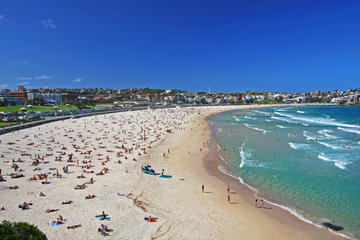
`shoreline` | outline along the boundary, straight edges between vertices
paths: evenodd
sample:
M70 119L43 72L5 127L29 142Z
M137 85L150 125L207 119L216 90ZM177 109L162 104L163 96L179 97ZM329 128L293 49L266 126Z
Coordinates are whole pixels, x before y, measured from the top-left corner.
M226 160L221 155L218 143L215 138L216 134L216 128L210 119L213 115L222 113L226 111L223 111L207 116L205 120L208 126L210 134L208 141L210 151L203 160L204 166L208 173L226 184L230 185L232 189L241 192L243 197L251 207L255 198L261 199L262 198L264 202L271 206L272 211L267 211L268 215L273 218L289 225L296 226L306 231L308 231L318 239L329 239L327 235L330 234L336 238L329 238L332 239L351 239L353 238L343 233L340 233L324 227L313 222L312 220L305 217L295 209L271 201L264 198L263 197L259 190L246 183L241 177L234 176L230 169L226 166L225 162ZM266 108L260 106L254 108ZM267 107L273 107L272 105Z

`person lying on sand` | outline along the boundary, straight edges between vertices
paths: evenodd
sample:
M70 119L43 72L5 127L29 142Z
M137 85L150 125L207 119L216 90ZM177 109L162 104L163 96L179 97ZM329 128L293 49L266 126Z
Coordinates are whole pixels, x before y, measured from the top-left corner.
M1 211L7 210L4 208L6 207L1 207L0 210Z
M16 178L25 177L24 174L14 173L12 173L10 174L11 178Z
M45 197L46 195L42 192L40 192L39 196L41 197Z
M42 184L50 184L50 183L47 179L44 181L42 181Z
M78 176L76 177L78 178L87 178L82 174Z
M44 212L49 213L54 212L60 210L58 209L48 209Z
M77 185L74 189L80 190L81 189L85 189L87 186L84 184L80 185Z
M20 188L16 185L12 186L10 186L9 189L16 189Z
M93 184L94 182L93 178L91 178L89 182L83 183L86 184Z
M67 229L73 229L81 227L83 225L77 224L79 225L72 225L67 227Z
M95 216L98 217L107 217L108 215L104 213L106 212L102 211L102 214Z
M21 205L21 203L18 207L22 209L23 210L30 209L29 206L29 205L33 205L32 204L30 201L29 203L25 202Z
M60 215L59 215L56 220L55 220L50 223L55 224L63 224L65 222L62 216Z
M100 176L105 174L101 171L98 173L96 173L96 175L100 175Z
M63 202L62 203L63 205L68 204L70 204L74 202L71 200Z
M101 224L100 228L98 228L98 232L101 233L103 233L111 231L111 230L107 225Z
M90 195L89 193L89 195L84 198L87 199L93 199L97 196L95 195Z

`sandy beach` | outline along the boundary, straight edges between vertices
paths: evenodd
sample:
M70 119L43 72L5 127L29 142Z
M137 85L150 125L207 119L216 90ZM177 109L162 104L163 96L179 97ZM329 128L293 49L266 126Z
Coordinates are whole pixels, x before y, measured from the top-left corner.
M255 208L253 204L254 198L253 193L238 181L218 171L218 153L206 118L212 114L224 111L257 106L230 106L226 107L210 107L163 109L127 112L65 120L6 134L0 136L0 171L6 181L0 183L0 206L7 210L0 210L0 220L23 221L34 224L51 239L100 239L104 237L110 239L342 239L323 228L319 228L301 221L283 209L265 204L267 208L263 209ZM143 173L142 168L148 164L159 174L164 170L165 177ZM231 186L230 203L227 198L227 184ZM23 210L19 206L25 203L33 203ZM99 229L102 224L107 225L109 230ZM143 217L157 218L152 221L146 221ZM107 214L105 218L95 216L103 213ZM85 198L90 195L96 195L91 199ZM200 188L204 184L204 193Z

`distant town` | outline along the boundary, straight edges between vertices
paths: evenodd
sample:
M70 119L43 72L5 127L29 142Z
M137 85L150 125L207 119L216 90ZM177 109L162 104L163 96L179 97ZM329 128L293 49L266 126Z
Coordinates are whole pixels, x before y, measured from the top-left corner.
M350 89L346 91L340 90L325 92L318 91L297 93L277 92L261 92L249 91L237 93L214 93L209 90L206 92L189 92L175 89L171 90L142 88L130 89L84 88L78 89L57 88L53 89L46 88L40 89L27 89L23 86L18 86L17 90L4 89L0 93L0 128L27 123L35 124L34 121L53 121L54 117L61 118L65 118L73 116L82 116L107 112L137 110L149 108L160 108L180 106L226 105L259 104L280 104L317 103L333 105L360 105L360 88L354 89Z
M23 86L18 86L17 90L4 89L0 93L0 106L29 105L37 105L46 106L67 104L76 106L79 108L85 108L99 104L110 104L116 106L136 104L138 105L165 104L215 105L238 104L259 104L282 103L317 103L340 104L360 104L360 88L345 90L338 90L325 92L319 91L294 93L280 92L262 92L250 91L235 93L213 93L209 91L205 92L190 92L179 90L169 90L142 88L130 89L85 88L77 89L58 88L50 89L46 88L42 89L34 89L28 90Z

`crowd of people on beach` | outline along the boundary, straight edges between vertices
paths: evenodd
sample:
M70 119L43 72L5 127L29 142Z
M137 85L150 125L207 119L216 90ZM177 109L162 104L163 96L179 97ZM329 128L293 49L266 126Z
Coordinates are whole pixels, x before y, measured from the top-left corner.
M182 109L165 109L163 110L149 110L145 112L136 112L129 114L96 116L79 119L66 120L70 124L50 124L10 133L1 136L2 144L0 148L0 182L3 182L1 186L8 185L7 189L24 194L9 195L13 200L22 202L17 206L22 210L31 211L32 207L40 208L44 207L43 213L51 215L55 212L63 212L66 205L72 205L77 202L72 199L63 199L58 206L51 201L53 207L42 205L36 197L44 199L50 198L55 199L53 195L45 194L50 188L46 185L57 187L75 180L88 179L90 180L78 183L73 187L75 196L80 194L87 189L92 189L92 185L100 184L100 178L113 172L118 173L117 167L125 163L129 166L137 161L136 157L148 154L154 144L160 140L168 133L181 128L185 125L185 119L195 112ZM60 214L56 219L49 222L49 226L53 226L69 224L66 229L75 229L84 227L84 223L74 221L70 218L64 219ZM95 201L102 192L90 192L82 198L87 200ZM108 235L112 230L109 225L102 224L98 229L99 233ZM13 201L2 201L5 206L0 206L1 212L13 207ZM35 198L28 194L31 189L38 189L38 194L34 194ZM38 211L35 218L48 219ZM5 215L0 214L0 219L6 219ZM165 169L162 169L161 173L163 177ZM24 201L24 197L32 199ZM70 187L64 191L71 191ZM21 216L16 220L22 220Z

